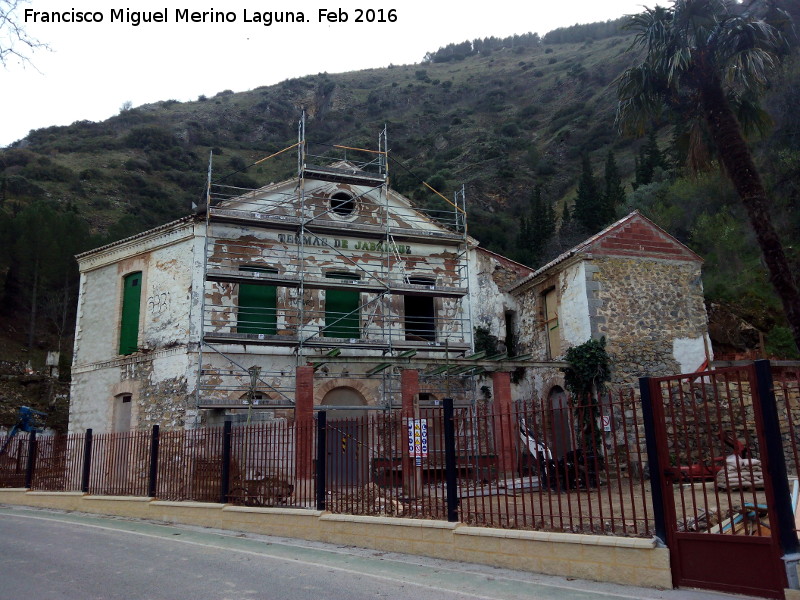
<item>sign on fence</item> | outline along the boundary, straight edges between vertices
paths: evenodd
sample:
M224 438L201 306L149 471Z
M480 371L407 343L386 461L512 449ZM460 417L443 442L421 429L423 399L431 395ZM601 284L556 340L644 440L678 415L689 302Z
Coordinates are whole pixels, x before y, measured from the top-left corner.
M604 432L609 432L612 430L611 423L611 414L605 414L600 416L601 424L600 422L601 427Z
M408 432L409 454L412 457L420 458L428 456L427 419L413 419L408 421Z

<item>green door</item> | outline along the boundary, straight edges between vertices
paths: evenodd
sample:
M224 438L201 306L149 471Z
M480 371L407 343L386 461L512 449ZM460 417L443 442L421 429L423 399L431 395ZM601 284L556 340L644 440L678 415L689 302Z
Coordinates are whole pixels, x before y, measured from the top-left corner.
M237 322L237 332L242 333L265 334L276 334L277 328L276 308L277 288L273 285L249 284L241 283L239 287L239 304ZM258 267L241 267L240 271L267 273L277 273L277 270Z
M347 290L325 290L325 325L324 336L340 338L360 338L360 292ZM326 273L326 278L354 281L359 281L359 276L346 273Z
M119 343L119 354L124 355L132 354L138 350L138 339L141 295L142 273L136 272L125 276L123 282L123 296Z

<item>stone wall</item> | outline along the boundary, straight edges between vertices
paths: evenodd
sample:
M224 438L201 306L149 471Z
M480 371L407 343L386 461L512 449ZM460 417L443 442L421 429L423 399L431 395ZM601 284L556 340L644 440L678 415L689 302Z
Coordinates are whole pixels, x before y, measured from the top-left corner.
M591 274L591 281L596 284L591 292L597 335L605 336L608 343L607 349L613 358L613 385L635 385L640 376L661 376L694 371L703 364L705 357L703 337L707 334L707 322L699 263L612 256L596 256L592 262L596 269Z

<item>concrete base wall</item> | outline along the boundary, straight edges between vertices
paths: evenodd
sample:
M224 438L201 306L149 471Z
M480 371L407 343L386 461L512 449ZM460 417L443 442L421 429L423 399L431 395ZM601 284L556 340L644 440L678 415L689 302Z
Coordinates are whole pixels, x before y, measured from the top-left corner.
M655 539L648 539L493 529L439 521L343 515L299 509L245 507L211 503L161 501L139 497L117 497L84 495L79 492L30 492L23 489L0 489L0 503L160 520L165 522L218 528L355 546L453 560L457 560L540 573L608 582L658 588L672 588L668 549L656 547Z

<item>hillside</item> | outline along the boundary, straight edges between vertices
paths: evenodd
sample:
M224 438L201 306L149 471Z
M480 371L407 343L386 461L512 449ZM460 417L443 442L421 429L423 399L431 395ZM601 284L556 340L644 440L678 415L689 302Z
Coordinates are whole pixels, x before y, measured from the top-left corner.
M499 251L507 250L503 238L534 182L544 182L549 197L558 201L573 185L582 151L596 152L615 142L620 147L622 172L633 172L631 142L615 139L613 86L608 85L627 63L623 38L615 37L592 43L506 48L452 62L397 66L336 75L319 74L237 94L225 90L210 98L183 103L168 100L127 110L102 123L82 122L37 130L2 154L7 201L25 202L49 196L76 206L95 232L105 232L122 217L130 231L150 227L185 213L201 195L209 151L215 150L215 175L235 170L296 141L296 124L303 107L308 114L308 140L374 148L379 130L387 124L392 156L446 193L466 182L471 211L477 223L485 212L496 215L481 239ZM283 163L249 172L243 183L262 183L293 174L291 157ZM412 194L418 183L401 169L392 186Z
M745 318L766 335L771 353L789 357L795 353L742 211L725 178L713 172L696 177L684 173L669 123L653 123L650 140L620 138L615 129L616 92L613 80L634 60L627 51L630 41L614 22L562 29L540 38L534 35L453 45L430 53L423 63L332 75L323 73L238 93L227 90L188 103L170 100L138 107L125 107L112 119L39 129L0 153L0 273L4 274L0 332L6 348L68 349L76 286L73 254L188 214L193 203L202 203L209 156L213 151L214 178L236 171L225 182L252 188L294 175L293 153L246 170L246 166L294 143L301 110L307 113L307 138L323 150L330 142L374 149L380 129L388 126L391 185L424 206L437 200L419 184L423 179L446 195L465 183L471 233L490 249L535 266L592 232L562 221L565 206L573 206L584 153L600 182L610 150L618 167L627 197L616 207L619 215L637 207L706 258L705 282L708 299L723 306L725 314ZM793 113L800 97L800 69L790 60L765 103L775 123L770 136L753 142L775 201L775 218L800 272L800 197L796 175L800 161L800 119ZM535 255L527 249L525 223L537 221L535 206L551 208L555 229ZM723 344L732 351L749 349L754 343L735 336ZM641 164L650 161L653 167L645 179ZM541 205L533 200L536 186L540 186Z

